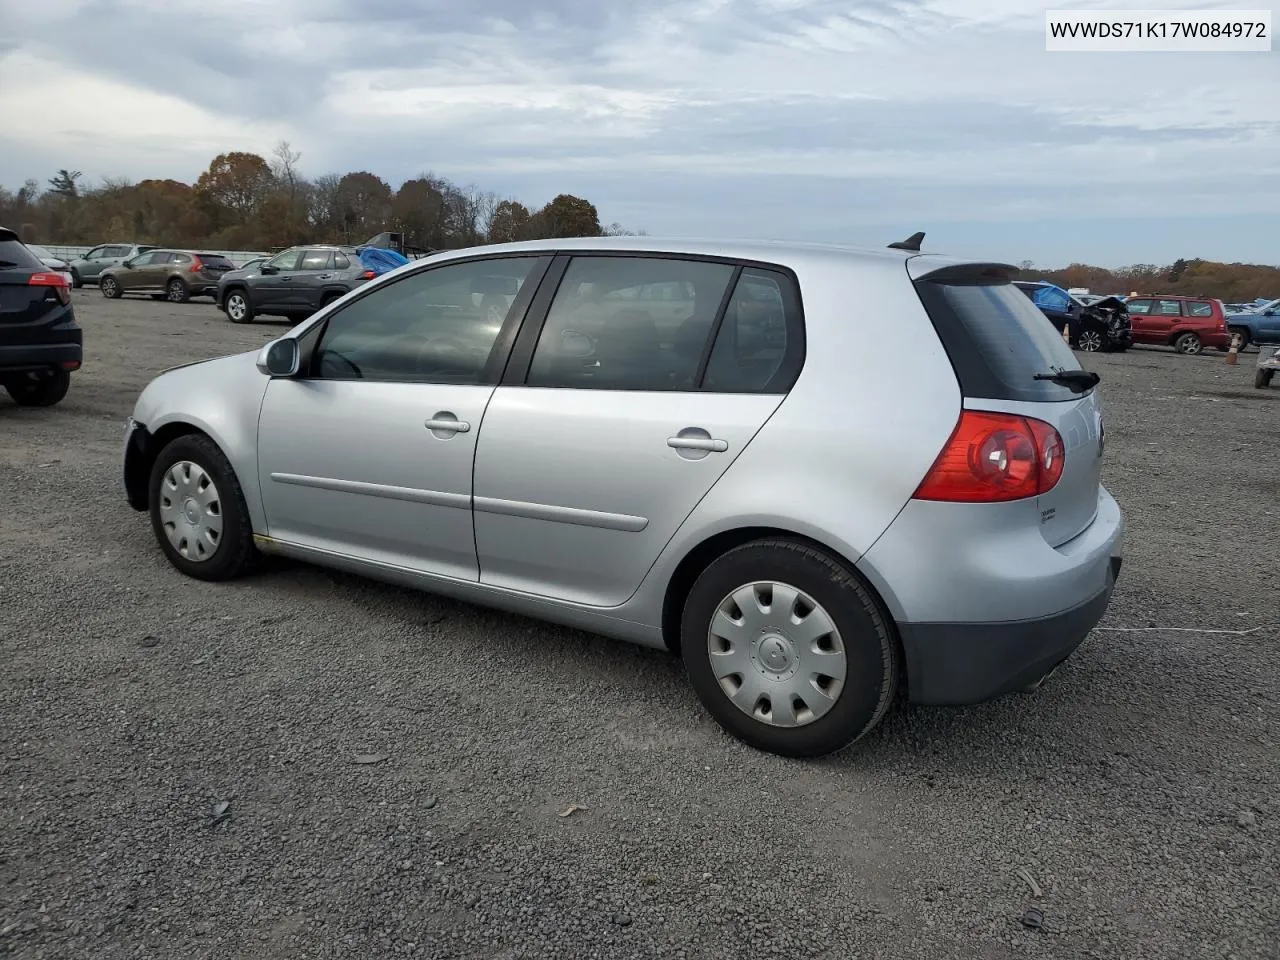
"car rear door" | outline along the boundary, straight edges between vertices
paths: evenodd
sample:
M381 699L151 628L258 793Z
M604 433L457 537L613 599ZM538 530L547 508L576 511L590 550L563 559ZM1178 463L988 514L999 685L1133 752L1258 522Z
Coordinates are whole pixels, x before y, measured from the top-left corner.
M520 319L551 257L530 255L448 262L395 279L347 303L324 319L306 353L306 367L298 377L272 379L263 398L258 435L259 482L270 536L305 548L473 582L478 579L471 501L474 457L479 430ZM528 290L496 324L478 310L452 310L456 295L484 271L502 271Z
M475 528L481 583L599 607L626 602L682 522L741 453L782 401L803 340L798 333L783 345L763 343L752 333L761 327L760 291L771 291L778 320L799 324L799 297L790 274L717 259L583 254L558 258L521 333L504 381L492 397L481 429L475 464ZM651 288L672 282L691 292L681 316ZM721 335L712 340L721 317Z
M1181 325L1183 318L1183 302L1173 299L1154 299L1152 309L1147 318L1151 338L1151 342L1164 344L1168 342L1173 336L1175 327Z
M312 312L319 307L323 288L326 281L332 277L333 261L333 251L326 249L308 249L303 251L297 271L287 277L282 277L283 284L288 303L297 309L299 313Z
M1150 342L1150 329L1148 321L1149 315L1153 305L1153 301L1145 298L1137 298L1126 301L1126 306L1129 316L1132 334L1135 342L1142 343Z

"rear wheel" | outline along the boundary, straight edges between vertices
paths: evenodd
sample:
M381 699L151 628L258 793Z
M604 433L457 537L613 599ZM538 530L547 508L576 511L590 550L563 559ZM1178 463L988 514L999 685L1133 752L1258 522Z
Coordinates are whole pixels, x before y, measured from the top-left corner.
M185 283L180 279L175 277L168 281L166 285L165 292L166 299L170 302L177 303L186 303L190 298L190 293Z
M1177 352L1188 355L1197 355L1201 353L1203 349L1203 345L1199 336L1194 333L1188 332L1181 335L1175 340L1174 345Z
M99 284L101 293L105 298L112 299L116 299L122 297L122 290L118 282L112 277L108 276L101 279Z
M193 578L215 581L232 579L248 571L258 558L250 519L240 484L229 462L214 442L200 434L178 437L163 448L152 467L149 489L150 514L156 539L173 566Z
M71 269L70 272L73 289L80 289L83 285L83 280L76 269Z
M15 403L21 406L44 407L56 405L66 396L70 385L70 374L67 370L56 369L51 371L23 374L5 381L5 388Z
M896 691L899 668L897 645L887 617L872 594L848 569L828 555L800 543L782 539L751 542L730 551L712 563L696 581L686 601L681 622L682 655L693 687L710 713L725 730L757 749L792 757L820 756L838 750L866 734L883 718Z
M236 288L227 294L224 307L228 317L233 323L248 323L252 321L254 316L254 311L245 291Z

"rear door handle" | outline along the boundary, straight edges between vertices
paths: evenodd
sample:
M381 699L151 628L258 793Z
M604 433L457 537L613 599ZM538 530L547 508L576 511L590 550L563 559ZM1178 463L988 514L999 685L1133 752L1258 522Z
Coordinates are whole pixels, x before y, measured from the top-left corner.
M679 450L684 449L711 452L725 452L728 448L727 442L719 439L698 437L675 436L667 439L667 446Z
M439 431L455 433L467 433L470 429L470 422L453 419L433 419L425 420L425 427L432 431Z

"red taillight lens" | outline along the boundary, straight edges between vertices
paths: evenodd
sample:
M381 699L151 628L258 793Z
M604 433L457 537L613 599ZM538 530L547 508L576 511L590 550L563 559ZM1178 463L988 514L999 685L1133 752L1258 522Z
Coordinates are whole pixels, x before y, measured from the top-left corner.
M1044 494L1053 488L1061 477L1065 462L1065 451L1061 436L1053 426L1040 420L1008 414L971 411L964 411L950 439L914 495L915 499L956 502L1002 502Z
M364 279L372 279L378 275L373 270L365 270L362 275Z
M197 256L193 258L193 262L189 269L189 272L196 273L203 271L204 267L203 261Z
M66 306L71 301L70 285L67 277L60 273L51 272L47 273L35 273L28 280L28 286L37 286L53 288L59 301Z

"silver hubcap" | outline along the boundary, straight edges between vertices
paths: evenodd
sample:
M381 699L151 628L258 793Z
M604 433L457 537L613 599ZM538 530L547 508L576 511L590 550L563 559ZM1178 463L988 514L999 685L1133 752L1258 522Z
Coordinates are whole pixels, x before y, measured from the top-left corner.
M181 301L183 290L179 282L174 281L169 287L169 299L172 301Z
M109 297L113 296L115 291L115 282L109 279L104 281L102 286L102 290L105 295Z
M174 463L165 473L161 483L159 511L165 533L176 552L187 560L198 562L210 559L217 550L221 538L223 523L219 493L210 476L199 464L185 460Z
M1182 348L1183 352L1190 354L1197 352L1200 345L1198 340L1189 338L1182 342Z
M847 658L839 632L827 612L806 594L784 583L765 581L744 585L725 597L717 607L708 634L708 649L712 670L726 696L744 713L763 723L780 727L798 727L817 721L833 707L841 694L847 670Z
M239 294L230 296L227 302L227 309L230 316L234 319L238 320L243 318L245 314L245 304L243 299Z
M1096 332L1090 331L1081 334L1078 342L1081 349L1087 352L1093 352L1098 350L1101 346L1101 336Z

